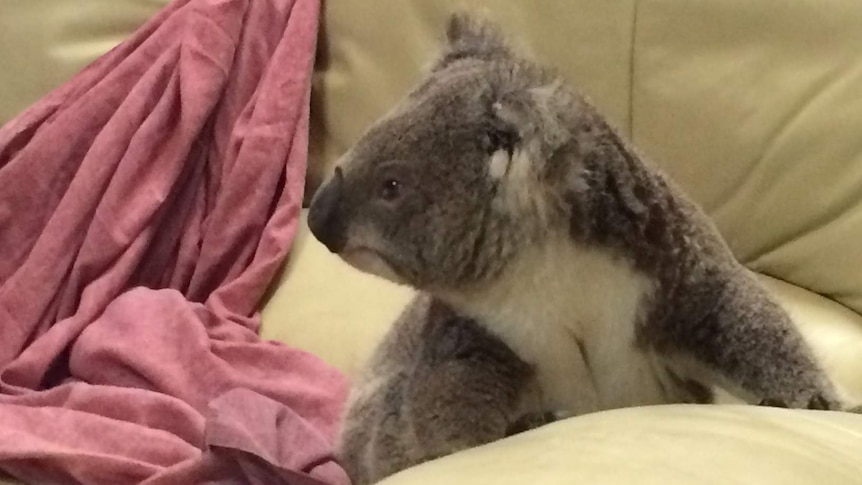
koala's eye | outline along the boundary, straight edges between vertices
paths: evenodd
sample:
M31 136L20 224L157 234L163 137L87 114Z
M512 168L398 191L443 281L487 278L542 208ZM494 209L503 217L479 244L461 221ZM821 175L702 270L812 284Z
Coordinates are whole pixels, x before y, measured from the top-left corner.
M401 190L401 185L399 181L393 178L385 179L380 189L380 195L384 200L391 201L399 197Z

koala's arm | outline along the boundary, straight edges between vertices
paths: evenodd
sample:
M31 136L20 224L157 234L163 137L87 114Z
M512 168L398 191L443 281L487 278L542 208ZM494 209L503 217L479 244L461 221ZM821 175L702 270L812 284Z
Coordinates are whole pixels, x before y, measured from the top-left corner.
M354 388L347 412L339 445L339 457L355 485L372 483L408 467L461 450L491 442L523 429L540 425L545 416L537 412L538 396L531 367L518 358L514 352L473 321L459 316L426 297L420 297L405 313L377 350L364 377Z
M705 288L702 293L720 296L709 299L711 311L690 321L679 319L668 327L675 347L694 359L699 365L699 372L706 372L712 382L754 404L783 407L834 410L842 407L833 385L819 365L811 349L787 314L750 275L740 271L726 280L705 283L713 288Z

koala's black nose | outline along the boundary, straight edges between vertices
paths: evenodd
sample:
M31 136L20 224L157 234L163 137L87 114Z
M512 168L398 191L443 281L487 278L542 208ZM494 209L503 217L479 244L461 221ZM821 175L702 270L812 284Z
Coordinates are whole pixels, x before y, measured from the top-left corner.
M346 237L343 218L339 210L344 185L343 174L340 167L336 167L334 175L331 180L324 184L314 196L309 210L308 221L309 228L314 236L332 252L337 253L343 249L346 242Z

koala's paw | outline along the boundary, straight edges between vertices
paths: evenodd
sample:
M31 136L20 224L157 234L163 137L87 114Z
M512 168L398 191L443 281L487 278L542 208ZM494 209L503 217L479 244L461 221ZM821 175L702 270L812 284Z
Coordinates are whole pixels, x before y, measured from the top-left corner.
M818 393L807 399L800 399L791 401L781 398L765 398L760 401L759 406L816 410L839 410L842 408L841 403L837 400L820 393Z
M759 402L757 406L771 407L784 408L788 408L788 406L784 400L772 398L765 398Z
M542 413L527 413L511 424L507 430L506 436L510 436L534 429L572 416L567 411L551 411Z

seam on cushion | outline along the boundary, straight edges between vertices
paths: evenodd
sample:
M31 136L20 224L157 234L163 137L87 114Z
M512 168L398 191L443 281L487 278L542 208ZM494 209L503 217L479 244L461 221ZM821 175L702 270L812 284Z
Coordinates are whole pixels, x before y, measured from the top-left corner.
M630 39L629 66L629 99L628 116L627 125L628 135L631 141L634 142L634 101L635 65L636 43L637 28L639 0L633 0Z

